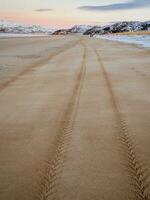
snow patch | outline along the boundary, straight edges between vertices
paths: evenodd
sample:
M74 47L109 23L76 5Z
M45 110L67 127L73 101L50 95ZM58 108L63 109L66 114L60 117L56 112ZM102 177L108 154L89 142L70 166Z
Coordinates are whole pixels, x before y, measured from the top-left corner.
M150 35L113 35L109 34L111 35L96 35L94 36L95 38L104 39L115 41L123 42L125 43L129 43L138 44L144 47L150 47Z

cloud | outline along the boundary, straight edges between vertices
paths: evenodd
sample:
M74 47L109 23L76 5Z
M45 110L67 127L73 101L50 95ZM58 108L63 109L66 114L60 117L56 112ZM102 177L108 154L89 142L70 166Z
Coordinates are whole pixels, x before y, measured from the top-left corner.
M150 0L134 0L124 3L120 3L112 4L101 6L94 6L90 5L78 7L78 9L82 10L93 11L107 11L122 10L126 10L140 8L145 7L150 5Z
M44 8L42 9L38 9L34 10L37 12L46 12L53 11L53 10L48 8Z

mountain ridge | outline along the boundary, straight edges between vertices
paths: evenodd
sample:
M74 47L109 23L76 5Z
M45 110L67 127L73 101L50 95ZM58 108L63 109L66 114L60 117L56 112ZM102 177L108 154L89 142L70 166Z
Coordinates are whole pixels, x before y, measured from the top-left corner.
M112 23L108 25L101 26L91 25L75 25L71 28L65 29L55 29L50 27L38 25L32 25L22 24L16 23L9 21L0 20L0 33L14 33L29 34L40 33L52 35L61 35L74 34L93 35L99 34L99 35L115 33L129 32L144 31L150 31L150 21L141 22L139 21L125 21Z
M76 25L69 29L60 29L53 33L55 35L65 35L74 33L78 33L86 35L104 34L116 33L127 32L145 31L150 31L150 21L141 22L139 21L121 21L123 22L118 22L111 24L103 26L80 25Z
M10 21L0 20L0 33L12 33L25 34L42 33L52 34L55 30L55 29L45 26L38 25L32 24L31 25L12 22Z

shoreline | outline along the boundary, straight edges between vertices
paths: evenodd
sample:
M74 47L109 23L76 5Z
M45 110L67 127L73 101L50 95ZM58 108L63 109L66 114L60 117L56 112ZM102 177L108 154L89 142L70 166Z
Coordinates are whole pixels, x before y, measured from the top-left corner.
M133 44L139 46L143 48L148 48L149 50L150 46L150 34L146 35L135 35L137 34L133 35L117 34L109 34L107 35L95 35L94 38L99 39L107 40L117 42L128 44Z

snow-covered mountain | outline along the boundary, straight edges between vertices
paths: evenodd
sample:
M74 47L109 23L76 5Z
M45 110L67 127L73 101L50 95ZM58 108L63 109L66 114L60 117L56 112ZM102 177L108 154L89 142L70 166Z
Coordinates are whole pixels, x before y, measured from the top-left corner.
M69 29L60 29L53 33L55 35L60 35L73 34L77 33L84 34L85 32L93 27L92 25L76 25L71 28Z
M78 33L87 35L92 34L92 35L99 34L106 34L113 33L137 31L150 31L150 21L142 22L135 21L131 22L123 21L125 22L119 22L112 24L110 24L105 26L101 26L83 25L76 25L69 29L63 29L57 30L49 27L37 25L30 25L24 24L14 23L10 21L6 21L0 20L0 33L18 33L25 34L42 33L46 33L50 34L59 35L73 34Z
M10 21L6 21L0 20L0 33L17 33L26 34L41 33L46 33L50 34L55 31L54 29L49 27L37 25L31 25L23 24L15 23Z
M67 30L71 33L82 33L82 34L86 32L88 30L92 28L94 26L88 25L77 25L73 26L71 29Z
M92 35L97 34L103 34L116 33L127 32L144 31L150 31L150 21L142 22L135 21L131 22L129 22L123 21L125 22L120 22L105 26L97 26L93 27L90 29L84 32L85 35L94 34Z
M125 21L123 22L119 22L103 26L99 26L83 25L76 25L69 29L61 29L54 32L54 35L62 35L78 33L86 35L88 35L92 34L93 35L98 34L102 35L100 34L118 33L123 32L128 32L145 31L150 31L150 21L142 22L135 21L127 22L129 21Z
M68 31L68 29L59 29L55 31L51 34L54 35L65 35L69 34Z

